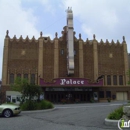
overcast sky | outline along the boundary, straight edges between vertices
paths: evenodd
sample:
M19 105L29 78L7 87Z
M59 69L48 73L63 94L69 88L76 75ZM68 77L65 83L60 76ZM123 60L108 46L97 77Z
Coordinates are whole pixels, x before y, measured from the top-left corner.
M102 38L105 42L107 38L111 42L112 38L115 42L118 40L122 43L122 36L125 36L126 42L127 42L128 52L130 52L130 0L0 0L0 77L1 79L3 57L3 53L4 39L6 34L6 30L9 30L9 36L12 38L15 34L18 39L22 35L24 39L28 35L31 39L34 35L37 39L40 35L40 31L42 31L44 36L50 36L52 40L55 36L55 32L58 32L58 37L61 37L61 32L63 28L66 24L66 14L65 10L69 7L72 7L74 18L74 31L76 32L76 36L79 37L79 33L81 33L84 40L88 39L86 38L92 39L94 33L96 36L96 38L99 42Z

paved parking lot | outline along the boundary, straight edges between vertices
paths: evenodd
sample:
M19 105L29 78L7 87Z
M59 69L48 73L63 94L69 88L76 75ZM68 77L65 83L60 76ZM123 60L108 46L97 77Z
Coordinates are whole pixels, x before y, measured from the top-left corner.
M7 119L7 118L0 117L0 130L118 130L118 128L117 127L107 126L104 124L104 120L107 115L116 108L120 106L123 103L94 103L90 104L77 104L59 105L55 105L55 109L52 111L45 112L41 112L25 113L23 112L18 116L10 118Z

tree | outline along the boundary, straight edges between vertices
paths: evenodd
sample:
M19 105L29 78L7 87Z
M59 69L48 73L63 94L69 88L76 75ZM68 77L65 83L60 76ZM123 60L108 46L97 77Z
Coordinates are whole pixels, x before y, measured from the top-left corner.
M27 79L22 79L19 77L18 76L15 80L14 84L11 85L11 90L20 92L21 94L22 92L22 99L24 102L26 98L30 101L32 101L34 98L39 99L41 94L42 94L42 90L41 90L40 86L32 84L29 83Z

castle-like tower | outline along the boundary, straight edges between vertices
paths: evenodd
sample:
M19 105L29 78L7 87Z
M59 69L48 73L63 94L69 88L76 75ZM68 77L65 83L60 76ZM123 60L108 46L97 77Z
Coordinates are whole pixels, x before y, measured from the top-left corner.
M119 100L122 100L121 94L125 94L125 99L130 99L130 86L128 86L128 78L127 74L128 68L128 57L126 41L124 35L121 44L117 39L117 43L112 40L110 43L107 39L105 42L101 39L98 43L94 34L92 41L87 38L86 42L82 40L81 34L79 34L79 38L75 38L75 33L73 30L73 14L72 10L68 7L67 14L67 25L63 29L62 36L58 38L58 34L55 32L55 37L52 41L49 37L44 37L44 35L41 31L39 39L35 39L34 36L30 40L27 36L24 40L22 37L18 38L15 36L12 38L9 37L9 31L7 30L4 42L3 64L2 81L2 90L4 91L9 90L10 83L14 83L14 79L17 77L26 78L28 79L30 83L34 83L40 85L43 89L45 96L45 98L52 101L59 102L63 99L69 94L71 94L72 101L78 98L82 101L89 101L93 97L94 93L97 94L97 100L99 101L107 99L108 97Z

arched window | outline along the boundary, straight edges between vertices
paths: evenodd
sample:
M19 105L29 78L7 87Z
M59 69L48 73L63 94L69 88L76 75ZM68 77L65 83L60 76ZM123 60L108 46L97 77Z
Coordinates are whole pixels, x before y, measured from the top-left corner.
M24 74L24 78L28 80L28 74Z
M21 73L20 75L18 72L17 77L21 78Z
M74 55L76 55L76 50L74 50Z
M117 76L115 74L113 77L113 85L117 85Z
M30 82L31 84L35 84L35 74L31 74L31 78Z
M107 85L111 85L111 76L109 75L107 75Z
M12 72L9 76L9 84L13 84L14 82L14 74Z
M61 55L63 55L64 54L64 50L62 49L61 51Z
M121 75L119 75L119 85L123 85L123 76Z

